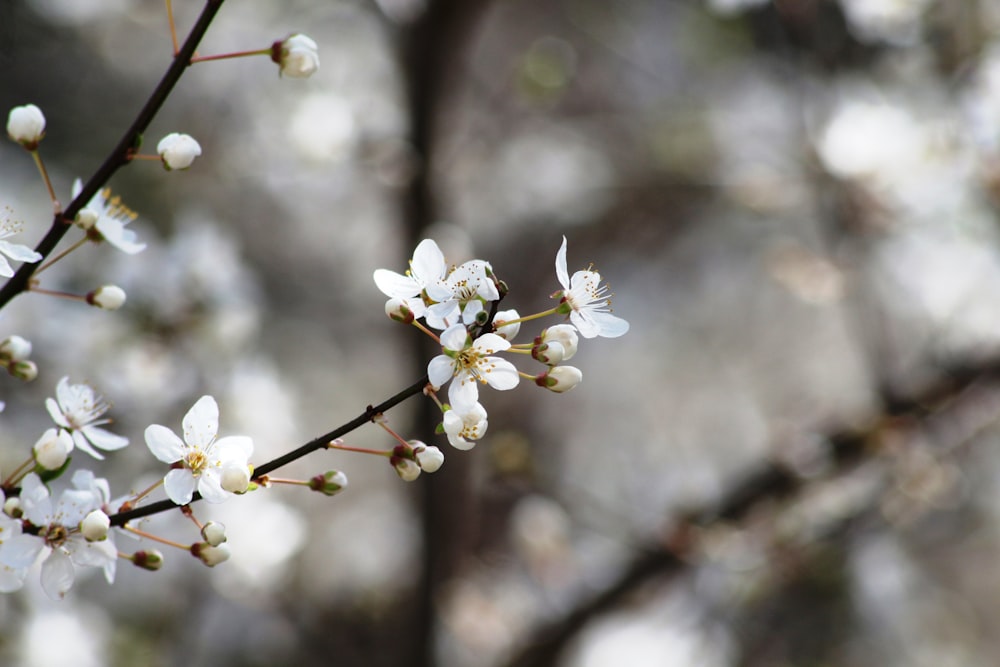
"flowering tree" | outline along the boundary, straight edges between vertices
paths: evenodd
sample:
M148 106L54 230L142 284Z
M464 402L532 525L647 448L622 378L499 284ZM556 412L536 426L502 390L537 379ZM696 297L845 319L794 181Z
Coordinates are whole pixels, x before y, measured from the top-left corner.
M119 560L153 572L166 566L168 547L186 551L209 567L230 559L225 526L210 518L213 503L240 502L240 496L274 493L276 487L291 484L334 497L349 485L344 471L330 470L300 480L276 476L278 470L321 449L360 453L384 459L404 482L438 470L444 462L443 449L426 443L434 434L407 439L389 424L388 411L412 396L431 402L439 412L438 435L459 450L471 450L487 433L489 399L478 392L481 386L504 391L516 389L522 379L556 394L569 391L582 381L582 370L565 364L577 351L581 338L618 337L628 332L628 322L610 313L610 296L600 274L590 268L568 273L566 237L556 253L551 295L557 305L527 316L507 307L513 296L490 262L478 258L455 264L431 238L420 241L406 271L374 270L374 285L386 295L385 314L432 340L441 352L427 361L426 374L386 400L367 407L357 417L304 444L267 460L256 453L254 436L220 434L220 408L212 395L198 397L182 419L179 434L170 426L153 423L143 430L148 453L163 466L159 478L147 486L101 478L98 464L135 441L112 426L112 403L92 385L62 375L43 405L52 422L25 451L26 459L2 475L3 514L0 518L0 587L8 594L33 586L37 575L47 596L59 600L69 593L80 570L101 568L108 583L114 583ZM209 56L196 54L223 1L208 1L184 40L177 39L171 2L165 8L175 53L158 85L102 164L87 179L76 179L70 189L50 175L43 158L47 124L43 110L30 102L9 111L6 134L32 158L50 199L54 219L36 244L37 225L14 223L16 213L7 211L0 243L0 273L8 279L0 290L0 310L16 299L60 299L114 312L128 307L124 288L105 283L81 293L46 286L49 267L86 260L84 249L104 243L130 257L142 270L142 253L152 244L129 226L139 218L108 185L118 171L144 160L158 161L165 172L195 170L203 147L190 135L171 131L156 143L156 156L143 153L143 139L176 84L195 64L241 57L269 55L282 77L306 79L319 69L318 44L300 32L277 40L268 48ZM0 362L12 378L31 383L46 372L34 360L31 332L8 332L0 345ZM193 524L191 537L178 539L157 533L154 516L178 511ZM374 423L392 439L389 449L350 445L347 438L362 426ZM545 317L552 323L525 336L523 331ZM63 206L58 190L71 191L71 202ZM447 401L438 393L447 384Z

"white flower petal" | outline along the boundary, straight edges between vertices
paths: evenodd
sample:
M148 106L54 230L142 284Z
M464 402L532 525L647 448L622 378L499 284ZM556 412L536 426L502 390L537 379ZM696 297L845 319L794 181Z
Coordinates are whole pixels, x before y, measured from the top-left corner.
M218 469L213 468L205 471L199 478L197 486L199 492L204 500L210 503L219 503L229 499L233 495L221 488L221 482Z
M81 430L84 436L95 446L106 451L113 451L121 449L127 446L129 442L128 438L114 434L102 428L93 425L83 426Z
M483 373L483 377L492 388L499 390L511 390L519 384L520 377L516 368L513 364L506 360L496 357L489 357L485 360L493 366L488 372Z
M25 245L12 243L5 241L0 241L0 253L16 261L27 262L36 262L42 259L42 255Z
M479 395L478 386L478 382L466 373L464 378L456 378L449 387L449 403L454 406L458 405L463 406L478 402Z
M173 463L182 459L187 451L184 444L176 434L165 426L154 424L145 429L145 439L148 447L153 455L159 460L165 463Z
M570 285L567 267L567 239L563 235L563 240L560 248L557 252L557 256L555 262L555 267L558 281L564 290L568 290Z
M625 320L609 313L597 311L591 311L590 315L598 331L598 335L608 338L614 338L619 337L628 332L630 327L629 323Z
M507 340L494 333L488 333L477 338L473 344L473 348L480 354L491 354L495 352L503 351L507 350L511 347L511 343Z
M6 540L0 550L0 563L13 568L24 568L32 566L45 546L43 539L33 535L21 534Z
M81 430L73 430L71 434L76 448L81 450L98 460L104 460L105 457L99 452L91 446L90 442L85 437Z
M207 395L200 398L187 413L182 422L184 439L187 444L202 449L207 448L215 438L218 432L219 414L218 405L212 396Z
M406 299L411 298L420 293L421 289L417 282L410 276L403 275L386 269L377 269L373 274L373 278L376 285L381 292L389 297Z
M164 479L164 488L171 501L178 505L185 505L191 502L196 484L194 477L190 470L186 469L173 469L168 472Z
M59 407L58 403L53 398L47 398L45 403L47 411L49 412L50 416L57 425L63 428L70 428L70 425Z
M247 436L227 436L216 441L211 449L212 456L220 462L221 467L230 461L245 464L253 454L253 443L251 438Z
M438 389L446 383L454 376L454 360L447 356L442 354L435 357L428 363L427 371L429 380L435 389Z
M445 277L447 270L447 265L442 252L436 242L430 239L424 239L418 245L414 251L411 263L411 271L414 277L423 285L439 280Z
M460 351L466 348L469 339L469 335L464 325L460 324L455 324L444 330L440 336L440 340L443 347L452 351Z
M68 555L60 549L55 549L43 563L41 570L41 585L46 594L54 600L61 600L74 584L75 572L74 567Z

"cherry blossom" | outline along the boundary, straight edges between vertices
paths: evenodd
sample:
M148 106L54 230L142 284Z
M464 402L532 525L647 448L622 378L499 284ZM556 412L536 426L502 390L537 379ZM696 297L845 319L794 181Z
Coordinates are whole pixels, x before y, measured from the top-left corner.
M123 252L130 254L137 254L146 248L146 244L138 242L136 233L125 226L137 218L137 214L126 206L119 196L112 196L110 188L105 188L94 196L77 215L76 221L88 234L91 240L104 240ZM82 190L82 182L76 178L72 190L72 198L76 198Z
M33 472L24 478L20 495L23 518L38 529L38 534L22 533L5 542L0 552L0 562L12 568L28 568L42 556L41 585L47 595L54 599L61 599L73 585L75 578L75 567L103 567L108 583L113 583L117 550L110 534L100 541L88 541L80 529L81 521L95 509L99 509L102 499L92 491L76 488L64 490L55 504L48 489Z
M380 291L392 300L400 300L412 313L414 318L423 317L425 310L425 304L421 298L416 298L427 288L441 282L447 274L447 266L443 254L437 244L432 239L425 239L418 244L409 263L410 267L404 275L384 268L374 271L373 278ZM393 307L399 307L394 301Z
M290 36L274 45L272 59L279 64L281 75L293 78L307 78L317 71L319 67L318 46L314 40L303 34L299 33Z
M46 398L46 408L56 425L71 432L75 446L99 460L105 458L94 447L107 451L113 451L126 447L129 442L127 438L119 436L99 427L104 424L111 423L111 419L100 419L110 408L109 404L89 386L85 384L69 384L69 377L63 377L56 385L56 398Z
M488 426L487 411L479 402L473 402L471 405L445 411L443 418L443 428L451 445L460 450L471 450L475 445L475 440L482 438L485 434Z
M182 422L184 438L183 442L170 428L156 424L149 426L145 431L145 440L152 454L162 462L182 466L171 469L164 478L164 487L170 500L179 505L185 505L191 502L195 489L206 501L216 503L224 501L233 495L234 489L226 481L233 477L229 468L238 468L248 472L242 478L249 480L248 462L253 450L252 440L245 436L229 436L217 440L219 417L218 405L212 396L202 396L185 416Z
M157 151L165 168L169 171L176 170L184 170L190 167L196 158L202 154L201 145L190 135L179 133L170 133L161 139L157 146Z
M601 277L598 272L590 270L581 270L574 273L571 278L568 273L566 256L567 248L567 240L563 236L563 242L557 254L555 265L558 280L564 289L559 294L562 300L558 311L569 315L571 322L585 339L599 336L612 338L624 335L629 329L628 322L610 313L610 298L607 285L601 285Z
M15 223L10 220L8 214L5 213L0 224L0 277L10 277L14 275L14 271L10 265L7 258L15 261L33 263L42 259L42 255L24 245L13 243L3 240L20 232L21 228L20 224Z
M439 329L444 329L461 321L467 325L475 323L477 314L485 309L483 303L500 299L496 284L492 278L492 270L488 262L481 260L472 260L454 268L444 279L427 285L426 292L428 296L434 303L427 308L426 321L429 326Z
M43 112L35 105L30 104L16 107L9 112L7 127L7 132L11 139L19 143L29 150L35 150L44 135L46 122Z
M508 350L511 346L510 342L493 333L484 334L473 341L463 324L455 324L444 331L440 337L444 353L435 357L428 363L428 377L434 388L441 388L451 377L455 378L449 388L449 401L453 406L462 407L469 406L478 400L478 383L482 382L498 390L508 390L517 386L520 378L516 369L510 362L492 355L496 352Z

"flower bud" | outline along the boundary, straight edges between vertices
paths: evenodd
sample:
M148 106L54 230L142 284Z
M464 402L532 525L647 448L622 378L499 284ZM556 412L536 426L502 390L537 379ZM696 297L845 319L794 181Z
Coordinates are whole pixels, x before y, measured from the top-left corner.
M519 331L521 323L516 321L514 324L505 324L505 322L520 319L520 316L516 310L512 310L498 311L494 317L494 332L501 337L509 341L513 339Z
M164 560L163 554L158 549L136 551L131 558L134 565L140 568L151 571L156 571L162 568Z
M160 140L157 146L157 151L161 158L165 168L169 171L174 170L184 170L190 167L196 157L202 155L202 150L198 142L191 135L176 133L170 133Z
M110 519L106 513L99 509L92 511L86 515L80 524L81 533L88 542L96 542L106 540L110 526Z
M398 476L404 481L410 482L416 480L421 473L421 467L414 461L410 459L395 457L391 457L391 462Z
M341 471L332 470L315 476L310 481L309 488L322 493L328 496L334 496L341 492L348 484L348 479L345 473Z
M105 310L114 311L119 309L126 302L126 294L123 289L115 285L104 285L87 294L86 299L87 303Z
M7 132L11 139L19 143L26 149L31 151L35 150L43 137L46 123L44 115L38 107L32 104L16 107L11 110L8 117Z
M561 344L564 350L562 360L566 361L572 358L577 351L579 339L576 328L569 324L560 324L549 327L542 332L541 341L545 343L557 342Z
M424 472L431 473L436 472L443 465L444 459L444 454L437 446L426 446L422 449L416 449L415 454L420 467Z
M26 360L30 357L32 350L32 345L29 341L18 335L12 335L0 342L0 359L18 362Z
M223 490L238 494L242 494L247 491L251 480L251 472L248 466L235 464L231 463L224 466L221 471L220 476L220 485Z
M272 60L280 66L280 75L296 78L307 78L317 71L319 67L318 46L314 40L303 34L298 33L290 36L281 41L275 42L272 46Z
M18 379L28 382L32 381L38 376L38 368L34 361L27 360L10 363L7 368L9 374Z
M396 298L388 299L385 305L385 311L387 316L391 319L400 323L409 324L415 319L414 314L403 299Z
M227 541L227 538L224 525L215 521L210 521L201 528L201 535L210 546L216 547Z
M190 549L191 553L209 567L213 567L229 559L231 554L228 546L225 543L214 546L207 542L202 542L193 544Z
M63 466L74 446L71 434L66 430L51 428L46 430L33 447L33 457L37 464L46 470L57 470Z
M554 340L547 343L535 344L532 348L531 353L533 358L547 365L552 366L559 364L565 357L565 347L559 342Z
M572 389L582 381L582 373L578 368L570 366L556 366L535 378L536 384L557 393L562 393Z
M11 497L6 499L3 505L3 512L4 514L13 518L20 518L23 514L21 507L21 501L19 497Z

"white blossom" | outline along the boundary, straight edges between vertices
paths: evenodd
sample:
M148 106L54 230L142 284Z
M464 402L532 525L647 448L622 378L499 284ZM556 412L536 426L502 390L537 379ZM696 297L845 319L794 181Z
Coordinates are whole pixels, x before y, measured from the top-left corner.
M498 390L508 390L517 386L520 378L516 368L508 361L492 355L497 352L510 349L511 343L495 334L489 333L472 340L464 325L456 324L445 330L440 337L444 353L435 357L429 362L427 371L430 382L437 390L451 378L455 378L449 388L449 401L453 407L466 407L478 400L478 383L482 382Z
M478 402L474 402L470 405L458 409L452 408L446 411L443 416L443 427L450 444L458 450L471 450L475 445L474 441L484 437L488 426L487 410Z
M21 494L23 516L29 523L38 528L38 534L23 533L6 542L0 550L0 562L12 568L27 568L42 557L41 586L48 596L54 599L61 599L74 583L76 567L102 567L109 583L113 582L117 551L110 533L105 540L89 542L79 529L79 524L92 510L99 509L101 498L91 491L77 488L64 490L57 503L53 503L49 491L33 472L23 479Z
M318 46L316 42L307 36L299 33L290 36L276 44L274 60L280 65L279 74L293 78L307 78L317 71L319 67Z
M557 366L550 369L546 372L536 377L536 384L557 393L562 393L571 390L582 381L582 371L575 367L571 366Z
M515 309L511 309L496 312L493 322L494 328L494 333L509 341L514 339L520 331L521 322L515 322L512 324L507 324L507 322L521 319L519 314Z
M393 457L392 464L398 476L404 481L410 482L416 480L422 472L422 470L418 463L410 459L400 458Z
M5 543L22 534L23 523L6 512L7 506L12 505L11 501L18 501L19 508L19 499L15 497L6 500L3 490L0 488L0 503L5 509L5 513L0 514L0 594L19 590L23 585L27 572L28 567L12 567L3 563L3 551Z
M127 296L123 289L115 285L105 285L98 288L87 295L87 302L104 310L113 311L120 309L125 303Z
M568 314L571 322L586 339L599 336L612 338L624 335L629 329L628 322L610 313L610 299L607 285L601 285L601 277L598 272L590 270L581 270L574 273L571 278L568 273L566 256L567 248L567 240L563 236L563 242L557 254L555 265L558 280L562 286L560 311Z
M87 541L92 542L101 541L107 539L110 527L110 518L102 509L95 509L88 513L80 523L80 532Z
M69 432L62 429L51 428L46 430L33 447L33 456L37 464L47 470L58 470L66 461L74 446L73 438Z
M2 240L21 232L21 224L12 221L6 211L0 224L0 277L10 277L14 275L14 271L7 258L15 261L33 263L41 260L43 256L26 246Z
M85 384L70 385L68 377L64 377L57 383L55 399L50 398L46 399L46 408L56 425L71 432L75 446L99 460L105 458L94 447L110 452L128 446L128 439L98 427L104 424L111 423L111 419L99 419L111 407L91 387Z
M29 341L18 335L12 335L0 342L0 359L4 359L10 361L22 361L26 360L30 357L32 350L32 345Z
M190 135L179 133L170 133L161 139L157 146L157 151L161 158L166 170L184 170L190 167L196 158L203 153L200 144Z
M436 472L443 464L445 458L443 453L437 446L428 446L420 443L421 447L415 449L415 456L420 467L424 472L431 473Z
M125 205L119 196L112 196L110 188L105 188L96 194L85 207L80 210L76 218L77 224L84 229L93 240L104 240L116 248L128 254L135 254L145 249L147 244L138 242L136 233L125 226L137 218L137 214ZM82 190L82 181L75 179L71 197L76 198Z
M377 269L373 274L374 281L379 290L389 297L394 309L397 305L394 300L398 300L410 310L415 318L423 317L425 310L425 304L421 298L417 298L428 286L438 284L447 275L447 266L442 251L432 239L425 239L418 244L409 263L410 268L403 274L385 269ZM387 302L387 314L390 310L390 306Z
M170 500L179 505L189 504L196 489L207 502L221 502L233 495L229 467L248 469L248 462L253 450L252 440L245 436L231 436L217 439L219 412L215 399L210 396L202 396L183 418L183 441L170 429L159 424L150 425L145 431L145 440L150 450L157 459L168 464L180 463L182 467L171 469L164 478L164 487ZM224 476L228 483L223 486Z
M490 275L492 271L489 263L482 260L471 260L455 268L443 279L427 285L426 292L428 296L434 303L428 307L425 318L428 325L435 328L444 329L457 323L462 322L468 325L475 323L477 315L484 310L484 303L499 300L499 294L496 284Z

